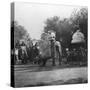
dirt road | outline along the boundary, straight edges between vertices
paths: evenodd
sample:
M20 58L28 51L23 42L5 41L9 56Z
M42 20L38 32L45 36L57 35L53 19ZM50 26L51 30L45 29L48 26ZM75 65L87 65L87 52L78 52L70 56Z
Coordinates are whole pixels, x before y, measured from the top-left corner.
M88 80L87 73L87 67L82 67L74 68L76 67L72 68L67 68L59 69L61 68L45 71L32 71L32 70L29 66L26 68L17 68L15 71L15 86L18 87L31 86L46 85L64 84L67 83L65 84L72 83L78 83L77 80L81 81L80 82L80 83L84 83L83 82ZM34 67L37 68L39 67ZM23 69L25 70L22 70Z

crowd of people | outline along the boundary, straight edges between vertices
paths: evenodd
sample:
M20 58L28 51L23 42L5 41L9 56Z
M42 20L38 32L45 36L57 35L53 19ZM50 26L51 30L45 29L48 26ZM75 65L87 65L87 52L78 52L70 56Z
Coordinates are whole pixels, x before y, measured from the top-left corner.
M62 48L60 42L55 40L55 33L51 32L47 33L49 34L49 37L51 34L51 38L50 36L49 38L50 44L51 42L50 48L51 46L51 56L49 57L42 57L39 45L37 43L39 42L32 42L32 46L31 47L27 47L27 46L24 41L25 40L20 40L16 42L15 46L11 53L14 57L14 63L17 64L25 64L29 63L36 64L41 64L41 62L43 66L45 66L48 59L52 58L52 64L54 67L55 63L55 57L56 59L55 54L55 49L58 54L59 59L58 60L60 66L61 64L63 55L62 50ZM68 47L66 50L66 58L68 63L71 59L71 63L73 61L77 62L76 61L82 60L81 61L85 58L86 59L86 57L85 57L87 52L85 52L85 50L82 46L82 44L83 46L82 41L85 42L84 39L84 38L83 34L79 31L75 32L77 33L73 33L75 34L73 35L71 43L72 45L71 44L69 49ZM77 39L79 41L77 42L81 42L80 43L76 43Z
M24 64L29 62L34 63L34 59L33 58L39 55L39 49L37 48L37 44L33 45L31 46L33 47L27 47L27 46L23 40L19 41L17 41L13 50L11 52L13 58L14 56L14 63L17 64L17 63L20 64L18 63ZM33 43L32 42L32 44L33 44Z

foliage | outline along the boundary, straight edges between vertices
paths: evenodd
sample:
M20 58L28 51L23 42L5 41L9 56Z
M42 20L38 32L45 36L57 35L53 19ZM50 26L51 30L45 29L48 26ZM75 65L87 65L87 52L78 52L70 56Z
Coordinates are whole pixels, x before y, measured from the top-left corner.
M40 40L39 43L40 50L42 58L43 57L50 57L51 56L50 47L50 42L47 40Z
M18 41L22 39L24 40L27 46L29 46L30 42L31 44L31 39L27 31L24 27L20 25L15 21L14 20L11 24L11 29L13 33L14 31L14 47Z
M81 8L78 12L77 10L73 12L72 13L70 18L59 19L61 18L56 16L55 16L51 18L48 18L45 22L44 32L46 33L51 30L54 30L56 33L56 40L60 41L63 47L68 47L70 45L72 37L72 34L78 29L74 26L78 25L79 26L82 33L84 34L86 41L87 43L87 34L88 20L88 12L87 8ZM41 36L41 39L45 40L46 37L43 33Z

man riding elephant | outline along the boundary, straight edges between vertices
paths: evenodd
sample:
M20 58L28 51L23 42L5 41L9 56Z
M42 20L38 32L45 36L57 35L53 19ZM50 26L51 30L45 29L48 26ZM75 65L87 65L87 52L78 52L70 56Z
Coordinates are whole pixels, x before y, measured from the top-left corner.
M53 31L49 31L48 33L50 44L51 42L51 56L53 61L53 65L55 65L56 51L59 56L59 64L60 66L61 62L62 57L61 59L62 53L61 46L60 42L55 40L56 36L56 33Z
M61 46L60 42L55 40L55 36L56 38L55 33L53 33L49 31L49 32L44 35L47 35L46 38L47 36L46 40L41 40L39 47L40 45L41 59L42 63L43 61L42 66L45 66L47 61L52 59L52 65L55 66L56 58L59 57L59 64L61 64L61 61L62 57L61 59L62 53ZM57 52L57 56L56 54Z

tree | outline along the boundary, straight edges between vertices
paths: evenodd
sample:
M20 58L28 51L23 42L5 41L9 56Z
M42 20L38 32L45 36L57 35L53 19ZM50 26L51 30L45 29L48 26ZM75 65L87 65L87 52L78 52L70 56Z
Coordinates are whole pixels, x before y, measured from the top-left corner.
M59 20L59 17L55 16L51 18L48 18L45 22L44 32L46 33L50 30L51 30L57 31L57 24Z
M62 46L66 47L67 45L68 47L68 42L70 42L71 38L71 31L72 27L70 23L69 24L69 19L66 19L66 18L62 20L59 19L59 17L55 17L57 16L47 19L45 23L46 25L44 28L44 32L46 33L51 30L55 31L56 33L56 40L61 41L62 42ZM43 36L45 35L41 35ZM45 38L46 37L44 37L44 38Z
M48 18L45 22L44 32L46 33L51 30L55 31L56 33L56 40L60 41L62 46L64 47L68 47L69 46L71 42L72 36L73 33L76 32L77 28L76 27L78 24L80 28L82 33L84 33L86 41L87 43L87 34L88 20L88 12L87 8L81 8L79 11L75 10L73 11L70 18L65 18L61 20L60 19L59 17L55 16L51 18ZM45 39L45 35L41 35L42 38Z
M31 39L27 31L24 27L20 25L15 21L14 20L11 24L11 31L14 32L14 46L15 46L17 42L21 39L24 39L27 45L27 41L31 41Z

